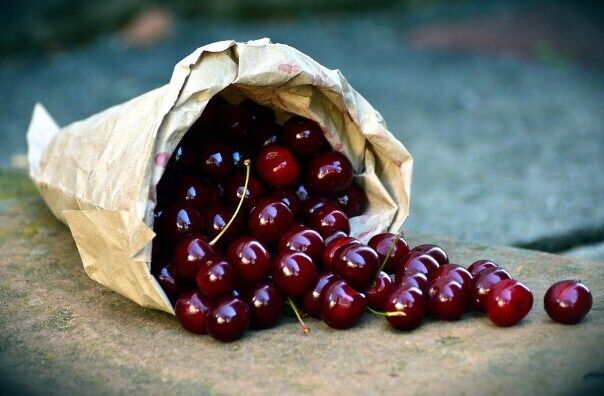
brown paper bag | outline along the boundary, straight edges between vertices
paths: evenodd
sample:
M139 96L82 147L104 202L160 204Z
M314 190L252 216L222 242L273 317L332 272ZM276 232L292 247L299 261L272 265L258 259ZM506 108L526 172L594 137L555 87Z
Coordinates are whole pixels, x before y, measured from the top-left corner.
M209 100L219 93L234 101L246 97L275 109L281 121L296 113L319 123L332 147L348 156L355 170L355 181L367 191L369 206L366 214L351 219L352 235L364 241L372 234L386 229L397 230L408 215L412 159L406 148L389 133L380 114L350 86L339 70L329 70L294 48L262 39L245 43L230 41L217 42L199 48L176 65L169 84L62 128L58 127L42 105L36 104L27 134L30 175L53 214L70 228L87 274L96 281L141 305L173 313L170 302L150 272L153 219L157 184L174 149L187 130L200 115Z

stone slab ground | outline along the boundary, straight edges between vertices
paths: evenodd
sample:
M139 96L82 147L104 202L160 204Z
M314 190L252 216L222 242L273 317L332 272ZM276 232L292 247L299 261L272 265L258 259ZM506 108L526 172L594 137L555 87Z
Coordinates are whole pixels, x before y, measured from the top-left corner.
M479 258L490 258L503 265L535 292L536 303L531 313L519 326L506 329L494 327L483 315L469 314L459 323L429 321L415 332L401 333L391 330L381 318L366 316L358 327L348 331L333 331L319 321L309 320L312 330L306 337L301 333L293 317L288 317L274 329L257 333L251 332L239 342L224 345L211 339L185 333L171 315L142 308L95 283L86 276L68 229L54 219L24 175L0 172L2 191L0 198L0 380L2 393L87 394L242 394L340 394L557 394L595 393L604 389L604 266L600 263L505 247L466 244L451 239L420 235L410 236L411 243L436 242L446 249L455 263L467 264ZM542 297L549 284L564 278L579 278L591 287L595 297L593 310L582 324L575 326L558 325L548 319L542 308Z

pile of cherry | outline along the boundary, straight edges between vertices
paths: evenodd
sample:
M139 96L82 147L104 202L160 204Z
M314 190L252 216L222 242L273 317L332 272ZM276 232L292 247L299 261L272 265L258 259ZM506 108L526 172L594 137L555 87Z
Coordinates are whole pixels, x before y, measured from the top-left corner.
M152 272L174 305L177 318L185 329L198 334L207 333L220 341L232 341L241 337L249 327L260 329L276 325L289 305L307 333L309 329L302 318L307 315L324 320L331 328L342 329L354 326L367 311L384 317L394 327L403 331L418 328L429 314L444 320L459 320L468 309L484 311L492 322L499 326L511 326L523 319L533 307L533 293L491 260L479 260L466 268L450 263L445 251L436 245L420 245L411 250L401 234L383 233L373 236L366 245L351 236L349 218L363 214L368 206L365 192L353 182L353 167L345 155L330 148L319 125L305 117L293 116L282 125L277 124L273 110L248 100L236 105L217 97L211 100L201 116L189 130L176 148L157 187ZM552 319L564 323L578 323L591 308L592 298L588 289L578 281L563 281L551 287L545 298L545 308Z

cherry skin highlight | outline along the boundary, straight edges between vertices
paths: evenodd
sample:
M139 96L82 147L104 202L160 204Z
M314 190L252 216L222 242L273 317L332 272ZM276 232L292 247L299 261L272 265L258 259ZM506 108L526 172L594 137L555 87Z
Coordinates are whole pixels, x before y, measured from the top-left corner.
M273 122L260 125L253 129L249 137L249 139L254 146L254 147L261 148L270 145L278 144L280 142L281 132L281 127L277 124Z
M211 205L215 205L219 202L221 195L221 191L217 186L192 176L185 176L179 180L173 193L174 201L177 202L189 204L197 208Z
M385 313L395 313L400 312L405 315L398 315L386 316L386 319L391 326L402 331L409 331L421 326L426 315L425 298L421 291L417 288L411 288L399 287L388 298L384 306Z
M295 297L301 295L313 285L317 278L317 270L315 264L309 256L301 252L281 252L275 259L273 265L273 280L280 290L286 295L290 297Z
M379 269L379 263L377 253L371 248L365 245L359 244L348 244L341 248L338 252L334 261L334 272L352 286L361 290L367 287L374 281Z
M301 301L304 312L313 317L320 319L321 317L321 304L324 292L332 283L340 279L335 274L328 272L322 274L317 280L314 286L306 291L303 295Z
M471 274L464 268L456 264L452 264L443 264L434 272L433 277L436 279L441 277L454 280L461 284L462 287L466 296L470 296L472 293L471 287L472 289L473 278Z
M323 132L317 123L309 119L298 116L293 116L283 124L283 144L287 147L300 158L308 158L323 150L327 145Z
M386 272L380 271L377 275L375 282L365 289L364 294L366 295L367 299L368 306L376 310L383 310L386 302L388 298L394 290L394 286L392 281Z
M544 301L545 310L550 318L555 321L564 324L575 324L580 322L587 314L591 309L593 301L591 293L587 287L582 283L574 280L565 280L552 285L545 294Z
M214 139L209 139L200 144L199 142L197 163L200 172L205 176L212 180L220 182L228 179L234 169L233 156L232 150L229 144L220 140Z
M250 175L247 188L245 186L246 175L242 173L234 174L225 185L224 192L224 196L226 200L232 207L236 208L243 195L244 199L243 207L248 209L252 207L254 203L264 195L264 189L262 183L253 176Z
M466 298L461 284L457 281L446 278L437 278L431 285L428 292L429 298L430 311L438 318L450 321L454 321L460 319L464 312L466 304Z
M294 217L297 217L300 211L301 207L301 203L297 195L293 191L281 189L278 189L273 191L269 194L267 198L272 199L279 200L289 207Z
M428 293L430 282L426 276L426 275L420 272L417 272L412 274L407 275L403 275L400 277L395 277L394 286L396 288L410 288L415 287L419 289L428 298Z
M250 213L249 220L249 229L251 234L262 242L273 243L278 241L282 236L293 224L293 215L289 207L280 200L272 199L263 199L258 201Z
M207 317L211 307L209 300L208 298L194 291L185 294L176 301L175 308L175 314L182 327L191 332L197 334L205 334L206 332Z
M233 293L235 281L235 275L232 267L225 260L216 260L216 261L208 263L200 268L196 276L196 283L200 292L204 295L212 299L228 296Z
M331 151L314 157L307 166L306 180L309 187L312 191L317 193L334 194L346 189L351 185L353 176L353 171L351 163L345 155L336 151Z
M201 232L203 227L203 222L202 217L198 210L190 205L177 203L167 208L162 214L161 223L161 235L173 243L178 241L184 236L196 233Z
M219 130L230 138L235 139L242 139L247 133L252 124L252 116L250 113L245 107L237 105L227 104L220 110L218 121L218 126Z
M247 293L246 300L250 307L251 311L251 324L254 329L262 329L269 328L275 325L284 314L285 308L284 300L282 295L274 285L270 283L262 283Z
M503 269L499 268L489 268L482 271L478 277L473 282L469 297L471 298L471 303L474 309L482 312L486 311L486 302L489 291L496 284L505 279L512 279L509 273Z
M205 265L210 261L215 259L216 255L212 247L202 235L197 234L185 237L176 245L172 257L172 261L178 270L178 271L185 279L194 280L200 268Z
M351 244L360 244L362 243L355 238L347 236L345 234L341 237L335 237L333 238L329 237L325 239L325 246L322 253L321 258L324 270L329 272L334 270L334 264L335 260L340 248L346 245Z
M420 245L415 247L410 251L410 255L417 254L417 253L422 254L427 254L433 257L439 264L439 265L443 265L449 263L448 255L446 253L441 247L431 244Z
M227 297L216 304L212 310L208 313L206 327L208 333L214 338L223 342L230 342L241 338L250 325L250 306L238 297Z
M323 239L317 231L316 231L301 225L294 225L282 237L279 244L279 251L297 251L305 253L311 257L316 262L320 259L323 248Z
M402 266L397 269L395 278L401 278L406 275L411 275L417 273L421 273L425 275L430 280L434 280L434 275L436 271L439 267L438 263L433 257L426 254L418 254L409 256Z
M227 260L233 267L238 280L240 284L252 286L266 279L270 273L271 269L271 258L269 252L261 242L249 236L244 236L232 242L227 249Z
M273 187L280 188L290 187L296 184L300 177L300 166L297 160L291 152L284 147L277 145L270 145L263 148L258 155L256 162L256 168L259 175L263 182Z
M505 279L491 287L486 302L486 310L488 318L496 325L501 327L505 327L514 325L521 321L531 310L533 303L533 294L528 288L518 281L511 279Z
M321 234L322 237L325 238L338 231L342 231L349 235L350 231L350 225L348 217L340 210L331 208L330 206L326 206L313 213L308 222L309 226Z
M185 283L177 269L176 266L170 263L167 263L152 271L156 278L158 282L169 298L172 301L178 297L185 289Z
M364 214L368 205L368 199L363 189L357 185L353 183L350 187L338 193L335 197L336 202L348 217L355 217Z
M366 296L352 288L349 284L342 280L336 280L325 290L321 303L321 315L326 324L335 329L346 329L355 325L363 315L367 307Z
M204 227L204 233L210 238L215 238L226 226L234 215L234 210L228 206L223 204L219 204L208 208L202 212ZM221 245L226 245L245 232L244 222L241 211L235 218L232 224L220 238L218 243Z
M406 260L409 253L409 247L406 241L399 235L385 232L385 233L376 234L369 240L368 245L376 251L378 255L381 264L384 260L386 256L390 251L390 255L383 269L388 273L394 273L404 262Z
M467 269L472 275L475 279L476 278L481 274L484 272L493 268L499 268L499 266L493 262L489 260L478 260L470 265Z

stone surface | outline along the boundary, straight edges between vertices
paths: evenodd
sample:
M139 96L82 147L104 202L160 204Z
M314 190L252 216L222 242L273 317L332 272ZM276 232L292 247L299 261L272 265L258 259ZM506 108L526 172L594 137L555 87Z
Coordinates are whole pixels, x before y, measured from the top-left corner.
M240 394L243 388L247 394L394 394L565 394L598 390L604 386L604 296L601 289L604 279L604 266L600 263L510 248L469 245L449 239L415 235L410 238L412 243L437 242L448 251L453 261L466 265L477 258L491 258L507 268L535 292L536 303L531 313L520 325L507 329L495 328L483 315L469 314L461 321L454 323L431 321L411 333L399 333L390 329L381 318L367 315L358 327L344 332L331 330L319 321L309 320L312 330L306 337L301 333L293 317L288 317L275 329L253 333L236 343L221 344L209 338L185 333L171 315L142 308L90 280L83 271L76 249L67 229L53 218L33 188L22 175L0 172L0 186L10 186L11 190L0 197L0 382L4 392L59 394L169 393L178 394ZM593 289L594 308L582 325L564 326L550 322L542 308L541 299L548 286L555 281L568 277L581 279Z
M604 243L600 243L598 244L582 246L567 251L563 254L572 257L580 257L591 260L597 261L604 262Z
M405 143L415 158L411 216L406 228L411 231L447 235L478 242L508 244L525 243L551 235L562 235L586 228L601 228L604 223L604 205L593 205L604 198L604 183L594 183L594 171L604 169L604 77L601 72L570 67L559 68L501 57L482 57L445 52L413 50L405 44L399 15L372 14L366 19L355 17L254 24L179 23L172 39L145 49L126 49L117 36L105 37L91 45L47 59L14 59L0 62L0 119L1 165L7 166L11 154L25 151L23 138L34 102L42 101L61 124L79 119L167 82L174 63L201 44L228 38L244 40L265 36L297 47L330 68L340 68L351 83L380 111L397 137Z

